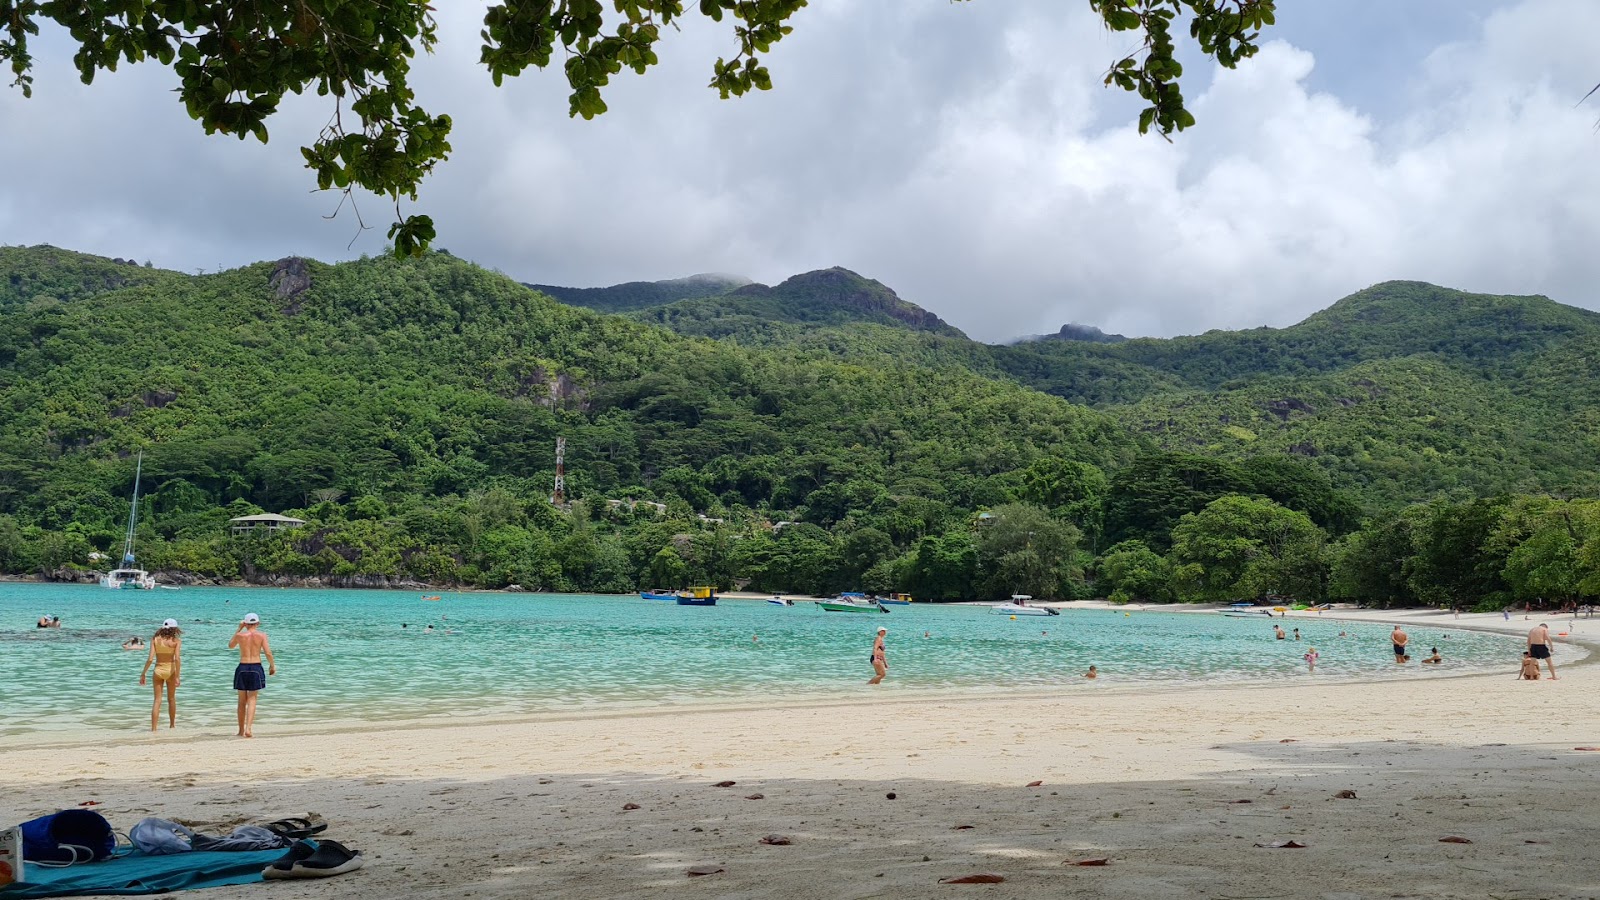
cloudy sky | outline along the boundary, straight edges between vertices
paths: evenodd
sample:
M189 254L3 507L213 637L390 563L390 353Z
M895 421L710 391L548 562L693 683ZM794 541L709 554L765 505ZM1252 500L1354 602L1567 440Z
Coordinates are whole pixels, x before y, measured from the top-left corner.
M1230 73L1191 60L1185 91L1200 124L1169 143L1134 131L1138 101L1099 86L1104 67L1131 47L1093 24L1083 0L813 0L768 59L775 90L725 102L705 87L712 61L732 46L729 32L696 22L666 37L660 67L646 76L621 75L607 96L611 111L593 122L567 119L566 82L558 70L533 71L497 91L476 63L480 4L440 3L442 45L413 78L425 107L454 117L453 155L426 185L415 210L434 216L443 248L524 281L586 286L723 271L772 283L798 272L839 264L880 280L979 339L1002 340L1078 321L1137 336L1292 323L1350 292L1385 279L1421 279L1473 291L1545 294L1568 304L1600 309L1600 95L1576 106L1600 77L1600 4L1590 0L1288 0L1262 54ZM46 243L193 272L298 254L328 260L382 252L390 211L373 199L362 206L372 230L361 232L348 212L328 221L338 198L318 193L296 150L325 121L329 109L314 97L291 104L273 122L270 146L204 134L176 102L171 72L144 64L80 85L61 34L38 40L35 98L0 88L0 244Z

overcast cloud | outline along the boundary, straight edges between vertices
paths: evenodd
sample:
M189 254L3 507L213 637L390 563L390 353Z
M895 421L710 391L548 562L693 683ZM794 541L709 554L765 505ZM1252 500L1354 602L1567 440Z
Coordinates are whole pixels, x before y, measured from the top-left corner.
M775 91L724 102L703 86L731 38L698 22L667 38L658 71L620 77L607 96L612 111L594 122L570 121L560 71L533 72L497 91L476 64L479 6L439 3L444 46L414 76L425 106L455 118L454 154L427 184L417 209L435 216L443 248L526 281L588 286L717 270L772 283L800 271L840 264L882 281L981 340L1002 340L1076 321L1143 336L1292 323L1350 292L1384 279L1419 279L1482 292L1547 294L1565 303L1600 309L1600 103L1574 104L1599 78L1600 5L1590 0L1356 0L1332 5L1289 0L1267 49L1237 71L1214 73L1193 59L1185 88L1200 124L1169 143L1134 132L1138 101L1100 87L1099 74L1129 43L1096 27L1081 0L856 0L813 0L769 59ZM329 109L315 98L296 101L271 123L272 145L205 136L176 103L171 73L146 64L80 86L60 35L40 40L35 99L0 89L0 243L45 243L194 271L298 254L329 260L380 252L392 211L374 199L361 204L371 230L359 234L348 212L326 222L338 198L317 193L296 148L322 125Z

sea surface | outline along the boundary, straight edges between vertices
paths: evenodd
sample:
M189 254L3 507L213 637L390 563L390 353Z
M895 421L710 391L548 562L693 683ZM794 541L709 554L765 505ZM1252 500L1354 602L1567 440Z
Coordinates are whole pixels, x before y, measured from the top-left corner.
M1410 631L1418 654L1437 645L1447 661L1441 666L1394 666L1386 625L1305 619L1229 618L1218 614L1068 609L1059 616L1007 618L981 606L913 604L882 614L825 613L808 601L786 609L759 600L721 600L715 608L691 608L634 597L451 592L430 603L414 592L252 588L190 588L111 592L95 586L0 583L0 738L148 728L151 689L137 684L147 651L122 651L120 643L136 633L147 640L164 618L178 619L183 630L183 675L179 696L180 728L233 728L235 700L230 681L237 657L226 645L246 612L259 613L279 664L261 698L258 724L265 729L404 719L474 718L613 708L905 695L918 692L1011 694L1080 691L1138 684L1154 689L1188 684L1306 680L1305 651L1314 645L1320 652L1317 679L1420 677L1486 669L1515 672L1522 640L1488 633L1419 627ZM879 626L888 627L889 681L867 688L872 639ZM1275 641L1272 624L1301 629L1304 640ZM43 614L61 616L63 629L36 629ZM1103 673L1096 683L1081 678L1090 663Z

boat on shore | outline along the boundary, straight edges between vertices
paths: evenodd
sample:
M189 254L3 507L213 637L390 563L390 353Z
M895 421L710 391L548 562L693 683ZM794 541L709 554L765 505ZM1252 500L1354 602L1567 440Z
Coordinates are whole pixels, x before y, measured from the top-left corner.
M133 546L137 515L140 477L142 473L142 451L137 459L135 479L121 565L102 576L100 583L103 588L123 590L153 590L156 586L154 578L147 571L137 568Z
M1013 616L1054 616L1059 614L1058 610L1047 607L1027 605L1033 598L1029 595L1013 595L1008 602L994 605L991 609L992 613Z
M691 587L676 594L676 603L680 606L715 606L717 598L712 587Z

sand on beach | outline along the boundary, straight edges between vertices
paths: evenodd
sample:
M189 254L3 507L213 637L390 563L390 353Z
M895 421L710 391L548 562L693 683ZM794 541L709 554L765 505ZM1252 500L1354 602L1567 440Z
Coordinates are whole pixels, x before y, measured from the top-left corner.
M132 730L124 741L8 748L0 819L17 820L91 799L122 830L148 814L179 819L206 831L315 811L333 824L327 834L367 853L365 869L330 881L213 889L205 898L293 897L657 897L837 898L959 896L1056 897L1582 897L1600 894L1600 865L1590 845L1600 818L1592 803L1600 756L1600 726L1594 712L1600 666L1567 665L1558 681L1520 682L1510 661L1503 675L1326 683L1304 674L1273 685L1183 689L1119 686L1113 671L1091 688L1060 696L913 699L897 695L893 683L841 690L838 704L704 709L538 717L519 722L403 725L275 735L271 709L288 698L264 693L255 740L237 740L222 730L150 737ZM1408 621L1525 630L1523 622L1422 615ZM940 885L942 879L980 872L1004 875L1000 886ZM1600 637L1600 622L1579 621L1574 638ZM771 833L791 839L785 847L759 843ZM1289 839L1305 848L1258 847ZM1579 654L1562 645L1557 666ZM696 865L723 871L691 878Z

